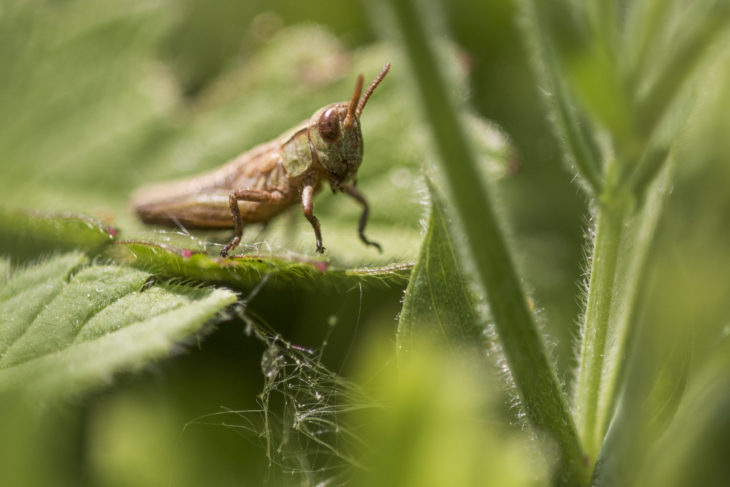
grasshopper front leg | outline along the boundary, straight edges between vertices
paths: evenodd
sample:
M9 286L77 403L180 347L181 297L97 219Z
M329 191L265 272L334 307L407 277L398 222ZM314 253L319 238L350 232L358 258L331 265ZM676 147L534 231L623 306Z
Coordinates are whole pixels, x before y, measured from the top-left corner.
M240 243L242 235L244 224L238 204L239 201L247 201L274 204L280 203L283 199L283 195L278 191L269 192L269 191L250 189L244 189L232 192L229 196L229 205L234 224L234 237L222 250L220 254L223 257L227 257L228 253L236 248Z
M347 184L342 184L341 189L342 191L357 201L363 208L359 222L358 229L359 237L366 245L376 247L382 254L382 247L376 242L370 241L365 235L365 226L366 228L369 212L369 206L366 199L363 194L358 191L354 186Z
M317 218L313 213L313 205L314 185L308 184L303 188L301 196L302 209L305 216L314 229L316 241L316 251L321 254L325 251L322 242L321 230L319 222Z

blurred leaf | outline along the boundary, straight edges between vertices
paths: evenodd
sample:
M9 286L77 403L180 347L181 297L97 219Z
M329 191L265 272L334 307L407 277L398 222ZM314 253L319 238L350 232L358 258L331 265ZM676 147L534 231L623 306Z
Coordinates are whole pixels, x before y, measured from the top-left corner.
M632 117L630 101L626 94L614 56L607 46L594 39L584 39L582 49L574 49L565 61L564 71L582 106L588 112L586 117L611 135L615 147L633 146L638 142L633 139L636 131Z
M645 464L641 466L643 475L639 478L638 485L648 485L680 487L697 485L710 486L727 486L730 479L727 467L727 453L730 446L730 423L727 412L730 405L730 376L727 371L730 366L730 340L726 334L717 340L715 347L700 361L700 365L690 379L682 401L670 426L652 449Z
M4 286L5 282L9 279L11 270L11 265L10 260L4 257L0 256L0 286Z
M176 24L165 41L164 48L178 77L187 93L195 93L218 75L230 58L237 54L245 38L245 26L250 22L259 6L252 2L244 2L185 0L177 2L179 11Z
M457 248L453 229L453 225L446 213L447 209L438 191L433 185L428 185L431 201L428 227L417 262L413 269L407 288L398 326L397 346L401 351L411 352L419 337L428 336L437 341L443 341L453 348L466 347L482 351L485 339L484 319L478 316L475 297L460 263L459 254L464 251Z
M152 143L162 128L161 117L171 109L176 96L168 75L154 61L153 55L160 37L167 27L167 17L162 1L114 0L101 3L85 1L55 2L9 0L0 12L0 50L3 61L3 75L0 79L0 138L3 205L56 212L72 210L100 216L110 214L110 198L126 191L125 182L141 161L140 143Z
M0 437L0 468L3 473L3 482L15 485L32 486L55 485L61 487L77 485L81 482L73 461L75 429L79 427L78 416L70 415L39 415L37 404L30 408L28 401L23 398L19 391L9 392L0 392L0 428L3 433ZM44 462L38 462L39 455L44 458Z
M641 123L640 127L644 135L649 136L668 118L674 118L670 111L677 105L676 100L681 99L682 92L692 79L698 79L698 67L703 66L706 53L711 51L712 46L716 40L726 34L730 25L730 8L726 2L713 0L697 2L690 11L677 8L673 12L676 17L681 17L681 21L668 22L674 29L664 33L663 43L672 46L658 55L654 66L640 77L637 73L636 78L641 80L636 88L635 102L636 106L635 111Z
M468 358L446 352L439 342L420 336L420 342L410 353L393 360L391 347L387 352L371 353L362 373L369 385L368 392L381 407L365 409L357 413L365 448L362 456L369 468L356 472L353 484L359 486L427 487L448 485L456 487L479 486L549 486L547 465L529 447L524 432L506 427L497 413L500 394L485 369L476 367ZM390 338L382 341L389 344Z
M523 35L530 53L533 68L537 74L539 86L544 96L555 135L562 143L565 154L564 158L572 172L577 173L584 181L590 194L601 194L603 183L602 179L603 165L596 135L593 131L594 127L579 109L563 72L559 57L561 53L554 44L555 38L561 46L581 46L583 34L575 23L575 18L564 3L556 2L552 9L532 0L521 0Z
M54 252L81 249L92 255L99 252L104 246L113 240L116 234L116 230L103 224L97 220L83 215L63 214L49 214L0 208L0 252L19 258L32 258L46 252Z
M637 476L644 465L649 465L648 457L652 448L672 424L678 408L686 398L687 382L692 368L693 338L694 330L684 327L678 327L670 321L649 322L644 315L638 321L642 326L636 330L637 336L625 364L625 378L620 385L621 390L617 392L617 401L597 459L592 482L598 487L603 486L635 485Z
M237 299L230 291L162 285L144 287L150 274L130 268L96 265L81 267L87 260L81 254L68 254L14 272L0 295L3 322L1 327L0 390L22 388L26 393L43 396L69 395L108 381L115 372L139 368L170 353L179 341L198 331L220 311Z

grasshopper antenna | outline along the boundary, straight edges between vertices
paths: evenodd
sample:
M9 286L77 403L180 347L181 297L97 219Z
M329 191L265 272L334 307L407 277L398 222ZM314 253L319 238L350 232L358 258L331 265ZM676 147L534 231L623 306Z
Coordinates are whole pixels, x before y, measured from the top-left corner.
M347 114L343 122L344 128L349 129L352 125L354 121L354 116L356 112L356 108L358 105L358 101L362 92L363 85L364 81L362 74L357 77L354 91L347 110Z
M374 90L384 78L388 72L390 68L390 63L387 63L376 77L371 83L366 90L364 95L360 100L355 111L355 115L359 118L369 98ZM349 117L349 110L348 115Z

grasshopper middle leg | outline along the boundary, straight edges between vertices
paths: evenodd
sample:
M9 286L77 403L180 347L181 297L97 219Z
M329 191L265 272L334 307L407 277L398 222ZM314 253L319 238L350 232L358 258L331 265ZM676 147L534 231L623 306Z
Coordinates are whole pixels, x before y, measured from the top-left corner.
M378 251L382 253L382 248L378 243L370 240L365 236L365 226L366 228L369 212L369 206L364 195L353 186L348 184L342 184L341 187L342 191L357 201L362 207L362 211L358 227L359 238L368 246L372 246L378 249Z
M283 195L278 191L268 191L252 189L245 189L232 192L229 196L229 205L234 225L234 238L221 250L220 255L227 258L229 252L235 249L240 243L242 235L244 224L238 204L239 201L247 201L274 204L281 202Z
M325 251L322 242L321 230L319 221L313 213L313 201L314 187L311 185L307 185L303 188L301 196L302 208L304 215L308 220L314 229L316 241L316 251L321 254Z

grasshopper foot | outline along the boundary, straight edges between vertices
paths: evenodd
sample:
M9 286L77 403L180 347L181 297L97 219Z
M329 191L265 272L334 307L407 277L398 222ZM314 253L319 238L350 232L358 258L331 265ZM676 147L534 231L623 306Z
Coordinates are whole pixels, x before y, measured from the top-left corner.
M222 249L220 253L221 257L228 257L229 252L233 250L238 246L240 242L240 237L236 237Z
M376 242L368 240L363 233L360 233L360 238L364 244L365 243L368 247L369 246L375 247L378 251L378 252L382 254L382 248L380 244Z
M322 244L322 242L318 240L316 244L316 252L320 254L323 254L325 249Z

